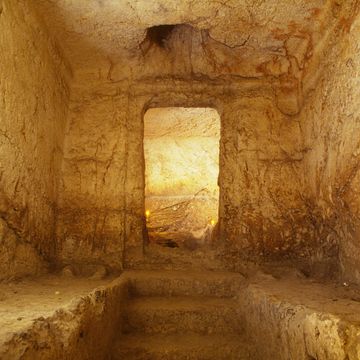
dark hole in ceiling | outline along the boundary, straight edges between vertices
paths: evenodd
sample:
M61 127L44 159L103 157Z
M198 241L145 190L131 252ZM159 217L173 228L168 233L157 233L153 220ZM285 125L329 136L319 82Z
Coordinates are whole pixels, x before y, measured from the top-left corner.
M166 44L166 42L169 38L176 25L159 25L148 28L146 37L150 42L159 46L160 47L164 48Z

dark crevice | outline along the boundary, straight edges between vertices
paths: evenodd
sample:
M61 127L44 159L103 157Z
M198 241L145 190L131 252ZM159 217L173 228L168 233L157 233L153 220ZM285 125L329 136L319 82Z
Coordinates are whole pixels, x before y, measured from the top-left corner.
M148 28L146 38L150 43L158 46L162 48L164 48L166 45L167 40L170 38L171 34L177 25L159 25Z

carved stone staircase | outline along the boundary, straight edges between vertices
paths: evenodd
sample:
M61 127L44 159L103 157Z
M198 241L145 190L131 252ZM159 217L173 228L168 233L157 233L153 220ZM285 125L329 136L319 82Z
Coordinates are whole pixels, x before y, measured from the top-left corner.
M236 297L240 286L244 280L241 275L225 273L204 272L158 271L131 271L126 274L129 288L129 297L127 307L124 311L121 333L113 349L112 359L117 360L217 360L240 360L251 359L247 342L242 336L243 328L238 309Z

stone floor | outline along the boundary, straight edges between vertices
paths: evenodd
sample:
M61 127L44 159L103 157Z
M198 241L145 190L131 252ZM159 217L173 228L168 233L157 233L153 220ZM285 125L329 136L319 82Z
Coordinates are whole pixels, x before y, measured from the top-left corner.
M214 359L297 360L360 360L360 289L351 285L310 279L292 270L277 272L276 276L260 272L250 277L235 273L210 271L134 270L125 272L116 279L95 280L82 278L67 278L56 276L24 280L0 285L1 302L0 358L5 360L24 359L137 359L185 359L210 360Z
M88 294L95 288L110 283L111 279L103 280L97 280L86 278L70 278L52 275L53 276L46 276L35 279L20 279L12 282L0 284L0 343L4 343L16 332L22 331L31 326L34 320L43 317L45 318L51 316L58 309L65 307L73 301Z

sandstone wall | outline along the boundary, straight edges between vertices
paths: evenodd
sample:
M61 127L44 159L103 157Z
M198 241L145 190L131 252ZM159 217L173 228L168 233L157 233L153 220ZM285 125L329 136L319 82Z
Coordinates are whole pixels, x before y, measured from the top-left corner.
M55 206L59 173L68 100L68 89L65 78L70 75L56 44L48 35L44 27L28 1L1 0L0 5L0 132L0 278L37 273L44 267L44 259L54 258L55 253L54 228Z
M223 110L223 124L220 157L220 179L221 199L220 208L221 226L220 231L225 241L224 255L229 263L236 264L238 258L265 261L295 259L309 261L313 250L319 246L313 225L307 217L307 211L302 198L306 191L304 184L303 159L307 151L301 122L282 114L276 107L271 99L259 96L247 97L238 96L232 100L227 100Z
M359 171L360 137L360 72L360 38L359 3L349 7L347 16L343 16L337 31L338 36L334 36L332 45L324 57L323 66L323 73L315 92L311 96L300 116L303 120L308 152L305 159L306 186L308 190L308 196L309 216L312 216L318 232L318 238L326 238L331 239L339 255L342 273L345 281L360 282L360 249L359 224L360 209L359 205L360 177Z
M97 94L90 91L89 94L73 94L69 110L68 127L65 144L65 149L58 213L57 233L59 256L61 262L79 263L83 264L104 263L113 268L119 269L122 265L122 255L125 220L125 184L127 177L132 170L127 168L126 152L128 147L127 129L131 127L131 123L127 123L127 114L129 105L128 94ZM140 157L135 162L141 161L142 155L140 149L137 153Z
M113 269L121 269L123 258L127 267L142 259L144 217L144 169L143 146L143 116L147 108L160 106L213 107L219 111L222 125L220 147L220 243L223 251L221 256L229 267L244 259L267 261L283 259L311 261L314 249L321 248L312 219L307 216L307 207L303 197L306 192L305 187L303 161L307 150L301 123L284 114L276 107L270 90L255 81L228 85L181 81L164 81L157 84L143 83L126 87L122 84L109 83L89 89L81 83L73 88L71 105L69 131L67 135L63 168L63 186L61 190L57 233L62 262L94 263L99 261ZM325 247L326 256L332 257L332 247Z
M356 261L353 249L338 244L351 244L342 233L349 222L337 219L346 208L343 195L337 204L332 204L328 194L338 179L345 185L356 166L356 157L352 156L356 141L351 136L351 144L336 163L328 157L326 148L339 146L343 135L350 137L355 127L345 121L346 114L355 119L356 58L342 54L343 39L353 39L348 51L354 54L358 52L350 17L356 15L356 1L342 4L329 2L325 13L320 16L316 9L309 13L309 20L318 30L312 36L299 24L293 24L287 30L273 29L276 39L271 56L253 56L251 44L228 46L212 39L207 32L187 25L179 25L158 45L146 37L139 48L124 53L122 58L108 58L78 69L73 86L60 192L57 231L59 261L63 263L75 262L81 264L102 263L113 269L141 264L143 254L144 193L143 117L148 108L169 106L210 107L217 109L221 117L220 168L219 256L229 268L235 268L244 260L259 262L288 261L297 264L307 272L336 272L340 247L343 264ZM323 174L330 160L332 177L325 181ZM327 121L339 110L337 122ZM349 199L355 199L352 192L348 192ZM332 68L339 58L344 60ZM343 88L343 80L350 86ZM337 40L340 47L333 47Z

